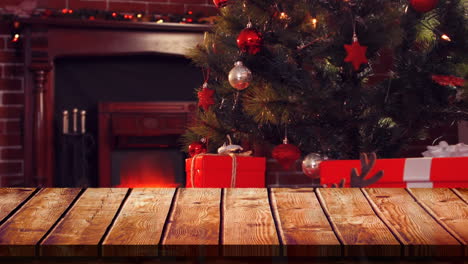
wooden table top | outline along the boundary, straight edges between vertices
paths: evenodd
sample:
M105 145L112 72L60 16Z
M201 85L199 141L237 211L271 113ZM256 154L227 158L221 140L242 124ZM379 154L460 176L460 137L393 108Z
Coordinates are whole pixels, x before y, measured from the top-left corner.
M468 257L468 189L402 189L396 188L380 189L336 188L319 189L305 188L293 189L281 188L233 189L137 188L133 189L121 188L0 188L0 256L185 256L331 256L335 257L352 256L423 256Z

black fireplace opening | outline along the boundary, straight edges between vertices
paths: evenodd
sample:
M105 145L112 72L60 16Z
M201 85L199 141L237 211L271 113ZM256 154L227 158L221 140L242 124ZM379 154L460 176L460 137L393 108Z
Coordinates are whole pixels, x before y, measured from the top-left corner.
M202 84L203 80L201 71L191 63L189 59L179 56L155 54L145 55L70 57L59 58L54 61L55 67L55 85L54 130L55 170L54 185L58 187L80 187L84 186L99 187L98 148L98 102L158 102L181 101L196 101L194 89ZM165 156L174 161L175 167L149 168L145 171L160 169L169 170L176 178L177 182L184 183L183 162L185 155L181 152L179 146L174 146L171 138L171 147L164 146L170 142L164 143L164 136L153 140L163 141L158 145L151 147L136 147L120 148L112 153L112 170L126 170L127 166L124 160L131 159L159 162ZM69 125L69 135L63 135L63 111L68 111ZM80 114L82 110L86 111L86 133L81 135L80 120ZM73 112L74 108L78 109L78 132L73 135Z

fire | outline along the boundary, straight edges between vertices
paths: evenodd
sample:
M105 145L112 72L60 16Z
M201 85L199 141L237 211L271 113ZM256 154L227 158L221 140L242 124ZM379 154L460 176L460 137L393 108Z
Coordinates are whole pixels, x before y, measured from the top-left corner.
M178 187L182 184L176 182L174 166L178 166L170 158L166 153L151 152L153 153L129 153L126 158L120 163L120 184L114 187L136 188L149 187Z

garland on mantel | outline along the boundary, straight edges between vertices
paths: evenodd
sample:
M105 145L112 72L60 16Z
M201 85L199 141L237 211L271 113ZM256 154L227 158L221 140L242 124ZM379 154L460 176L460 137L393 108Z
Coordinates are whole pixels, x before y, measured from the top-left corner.
M140 22L166 23L199 24L213 24L216 16L207 17L200 13L194 13L193 11L189 11L182 15L178 14L159 14L161 13L146 14L142 12L124 12L106 11L94 9L64 9L60 10L50 9L43 9L25 10L20 6L12 8L0 9L0 22L8 22L12 25L10 41L15 44L20 42L21 36L21 25L18 21L18 18L40 18L44 19L53 18L69 19L95 21L117 21Z
M165 22L189 24L193 23L198 24L213 24L216 18L215 16L207 17L200 13L194 13L193 11L189 11L184 14L165 14L157 13L147 14L143 12L124 12L106 11L94 9L64 9L60 10L52 9L35 9L27 16L23 16L16 14L18 12L8 12L8 10L2 9L0 7L0 21L10 21L15 20L20 17L52 18L75 19L83 20L118 21L145 22L165 23Z

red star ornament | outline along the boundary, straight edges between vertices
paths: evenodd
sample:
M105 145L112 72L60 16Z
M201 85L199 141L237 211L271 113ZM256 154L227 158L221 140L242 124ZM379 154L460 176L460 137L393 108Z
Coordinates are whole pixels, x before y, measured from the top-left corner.
M202 90L198 92L198 100L199 98L198 106L202 107L206 112L212 104L213 106L214 104L214 97L213 99L214 93L215 91L208 88L204 85L204 86Z
M346 62L350 62L354 65L353 66L356 71L359 70L361 64L364 64L368 62L366 55L367 46L361 46L357 40L356 40L350 45L345 44L344 47L345 48L347 53L347 57L343 60Z

